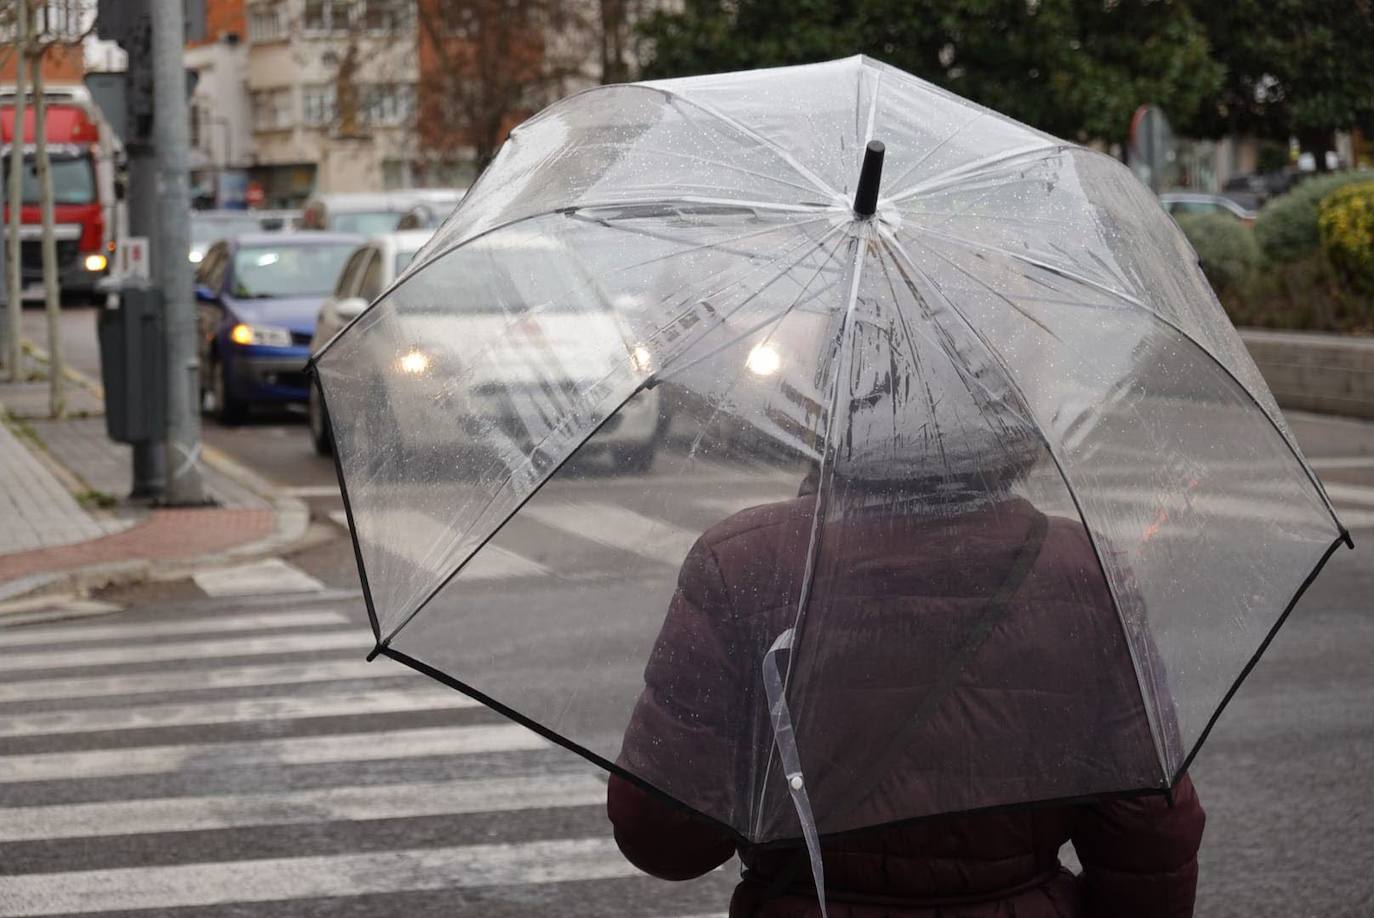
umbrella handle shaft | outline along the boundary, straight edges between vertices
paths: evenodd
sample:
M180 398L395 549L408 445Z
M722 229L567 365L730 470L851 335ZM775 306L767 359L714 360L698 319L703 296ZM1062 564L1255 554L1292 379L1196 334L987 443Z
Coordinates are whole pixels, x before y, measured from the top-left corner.
M853 210L859 218L870 218L876 211L886 146L880 141L875 140L868 142L854 201Z

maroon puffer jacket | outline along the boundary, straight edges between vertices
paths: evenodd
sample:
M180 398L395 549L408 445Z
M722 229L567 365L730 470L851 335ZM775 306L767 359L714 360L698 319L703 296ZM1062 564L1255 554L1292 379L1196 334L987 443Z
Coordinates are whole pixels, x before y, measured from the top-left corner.
M853 550L836 552L832 568L818 567L813 595L839 594L843 603L878 594L918 610L938 601L988 595L988 585L1014 568L1032 532L1041 540L1029 575L1019 580L1003 617L975 656L967 682L990 690L996 721L1033 723L1044 746L1066 748L1065 737L1087 729L1099 736L1095 756L1064 759L1066 789L1101 771L1127 770L1152 740L1117 622L1100 613L1110 602L1077 573L1098 563L1079 523L1044 517L1019 499L966 517L954 532L943 522L937 533L921 522L851 521L831 538ZM841 836L824 844L827 900L832 918L1097 918L1185 918L1191 916L1204 815L1186 777L1169 799L1161 796L936 818ZM739 642L754 647L766 638L741 634L756 624L759 635L777 634L795 608L814 499L805 497L740 513L704 534L683 566L676 595L646 671L646 687L627 732L620 762L636 774L707 813L730 813L739 793L719 777L739 768L740 709L761 720L762 700L749 694L758 681L756 652L730 652ZM963 758L969 712L933 710L927 730L914 738L922 759L905 762L873 793L853 801L866 825L884 822L885 805L909 813L928 794L976 807L984 794L1015 793L1018 778L1010 762L994 762L979 773ZM722 864L737 851L730 836L613 777L607 803L619 847L641 870L666 879L689 879ZM740 848L745 875L731 903L731 918L799 918L819 915L804 850ZM1088 691L1065 692L1047 716L1042 688L1079 684L1098 669L1112 674ZM1078 879L1059 867L1058 850L1071 839L1085 870ZM906 665L910 651L895 649L873 663L879 671ZM1087 643L1075 648L1058 636L1067 618ZM815 742L801 745L804 758L827 757ZM1035 647L1034 635L1050 632L1057 638ZM1067 599L1059 595L1061 584L1074 584Z

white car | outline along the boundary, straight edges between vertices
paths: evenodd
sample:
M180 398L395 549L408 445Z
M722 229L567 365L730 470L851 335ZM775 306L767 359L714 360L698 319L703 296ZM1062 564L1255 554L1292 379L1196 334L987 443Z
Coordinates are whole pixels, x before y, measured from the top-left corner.
M354 251L345 263L335 284L332 294L321 303L310 345L312 354L320 349L389 287L418 251L433 235L433 229L418 229L384 234L370 239ZM308 403L309 427L312 443L317 453L327 455L332 451L332 444L316 388L311 385Z
M406 229L436 228L454 209L466 193L466 189L450 189L413 189L384 192L356 192L319 194L308 200L301 212L300 229L323 230L371 235Z
M359 423L367 438L393 445L415 459L453 456L454 437L472 436L477 448L538 438L551 417L604 384L612 375L644 372L648 352L636 342L600 284L556 238L507 232L468 244L439 257L397 291L396 310L385 318L389 332L367 336L365 366L377 368L376 391L359 401L367 407ZM660 435L667 425L661 391L651 389L641 392L599 428L592 451L607 455L617 473L646 472L653 464ZM540 303L523 317L511 309Z

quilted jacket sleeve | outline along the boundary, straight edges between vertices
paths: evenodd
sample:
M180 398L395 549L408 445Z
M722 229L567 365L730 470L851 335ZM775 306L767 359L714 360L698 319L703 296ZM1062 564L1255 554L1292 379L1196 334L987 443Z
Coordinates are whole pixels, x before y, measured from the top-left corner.
M705 542L698 542L684 563L670 608L645 670L645 685L626 732L618 764L672 797L705 812L725 815L733 808L739 713L728 598L715 559ZM608 811L620 849L633 865L664 880L696 877L720 865L735 853L734 843L727 832L645 792L629 782L613 776L608 789Z
M1088 917L1100 918L1192 918L1198 871L1197 855L1205 826L1205 815L1190 779L1185 775L1173 792L1172 801L1159 795L1104 802L1083 808L1075 822L1072 840L1084 869L1080 882Z

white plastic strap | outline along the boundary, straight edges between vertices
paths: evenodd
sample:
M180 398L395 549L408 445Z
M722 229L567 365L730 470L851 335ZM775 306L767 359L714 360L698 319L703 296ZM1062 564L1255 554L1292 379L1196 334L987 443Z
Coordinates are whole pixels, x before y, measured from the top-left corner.
M789 792L801 825L810 860L813 879L823 918L828 918L825 896L824 872L817 831L805 783L791 718L785 695L783 677L776 658L779 654L792 649L794 629L790 628L780 634L765 654L763 661L763 680L768 701L774 741L782 762Z

